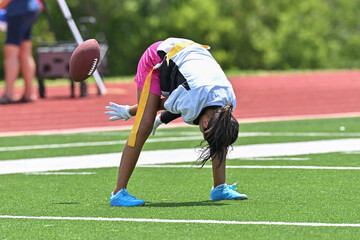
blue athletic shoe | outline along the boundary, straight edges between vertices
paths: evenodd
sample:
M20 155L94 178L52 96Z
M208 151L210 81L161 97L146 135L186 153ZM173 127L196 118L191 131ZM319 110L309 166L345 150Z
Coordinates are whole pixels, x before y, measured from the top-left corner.
M125 189L121 189L115 196L113 192L111 194L110 201L110 205L113 206L122 206L126 207L141 206L145 204L145 202L144 200L136 199L136 197L128 193L128 191L124 188Z
M233 185L222 184L211 190L210 199L214 201L223 200L244 200L248 199L247 195L236 192L237 188L235 187L237 184L238 183L234 183Z

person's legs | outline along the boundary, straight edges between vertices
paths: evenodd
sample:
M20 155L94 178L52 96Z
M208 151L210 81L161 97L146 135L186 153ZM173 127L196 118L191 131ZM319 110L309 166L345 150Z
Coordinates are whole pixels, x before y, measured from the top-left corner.
M34 59L32 55L32 44L31 40L26 40L21 43L20 48L20 60L21 72L25 83L24 96L23 95L24 100L28 100L29 101L33 100L33 82L35 77L36 71L36 67Z
M12 44L5 44L3 49L4 55L4 64L5 80L6 84L5 88L4 95L6 95L8 99L13 100L14 98L14 84L19 74L20 65L19 61L19 57L20 47L16 45Z
M148 98L143 116L141 121L136 139L135 147L130 147L126 144L123 151L120 165L118 175L117 183L116 187L114 191L114 195L122 189L127 187L128 182L132 174L137 162L142 148L145 142L151 133L154 121L158 108L160 100L160 96L150 93ZM138 99L140 98L141 90L138 90Z
M25 81L25 97L31 96L32 92L32 86L31 86L35 73L35 63L32 57L31 44L31 29L38 16L38 12L33 12L24 15L8 16L7 23L8 21L8 26L6 39L4 47L4 68L6 85L4 95L1 99L1 103L5 103L14 102L14 84L18 76L21 68L23 77Z
M33 82L35 77L36 71L36 67L34 59L32 53L32 28L34 24L38 18L38 12L32 12L23 16L23 37L20 46L20 65L21 71L25 86L24 90L24 94L21 101L26 102L34 100L33 91Z

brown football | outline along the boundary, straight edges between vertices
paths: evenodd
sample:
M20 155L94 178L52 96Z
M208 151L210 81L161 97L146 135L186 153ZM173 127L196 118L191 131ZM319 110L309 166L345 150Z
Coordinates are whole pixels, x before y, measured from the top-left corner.
M80 82L85 80L93 74L97 67L100 59L100 48L98 42L94 39L89 39L78 45L72 54L70 59L69 66L70 76L73 81Z

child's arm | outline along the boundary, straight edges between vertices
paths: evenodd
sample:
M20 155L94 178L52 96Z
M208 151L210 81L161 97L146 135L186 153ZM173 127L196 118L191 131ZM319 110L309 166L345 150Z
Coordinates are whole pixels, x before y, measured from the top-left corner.
M138 104L131 106L129 110L129 113L132 115L130 116L135 116L137 111L138 105ZM159 105L158 110L165 110L164 105L164 104L167 99L168 98L162 98L160 101Z
M112 116L108 119L112 121L116 120L123 119L126 121L132 117L133 116L135 116L138 108L138 104L132 106L126 105L119 105L115 103L111 102L110 101L110 106L105 107L108 111L105 112L106 115ZM180 114L174 114L168 111L163 111L162 113L157 115L154 122L153 127L152 134L154 135L157 128L163 123L167 124L168 123L180 117L182 115ZM164 105L164 104L167 99L168 98L163 98L162 100L161 98L158 108L158 110L165 110Z
M167 124L172 121L182 116L180 115L182 114L174 114L168 111L164 111L160 114L159 118L160 116L161 123L163 123Z
M132 105L133 106L125 105L119 105L115 103L111 102L110 101L110 106L106 106L105 108L111 111L106 111L105 114L108 115L113 116L108 119L112 121L115 120L124 119L125 121L129 119L133 116L135 116L138 108L138 104ZM164 104L167 99L168 98L163 98L162 100L161 98L158 108L158 110L165 110L164 105ZM167 120L166 124L167 123L173 120L172 117L168 117L165 119L170 119L172 120ZM170 113L166 115L170 115L172 113Z
M161 121L161 123L165 123L166 124L180 117L182 115L180 114L174 114L168 111L164 111L160 114L159 118ZM166 110L164 106L165 102L166 102L167 98L164 98L160 100L159 110Z

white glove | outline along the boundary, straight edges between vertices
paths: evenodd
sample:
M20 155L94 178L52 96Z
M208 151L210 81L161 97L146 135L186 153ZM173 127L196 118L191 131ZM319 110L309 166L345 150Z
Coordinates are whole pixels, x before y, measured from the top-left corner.
M160 119L160 115L162 114L158 114L155 119L153 126L152 133L152 135L155 135L155 132L156 130L162 123Z
M123 119L126 121L132 117L133 116L129 113L130 107L129 105L119 105L115 103L112 102L108 103L112 106L106 106L105 108L111 111L106 111L105 113L106 115L110 115L113 116L109 118L110 121L119 120L119 119Z

